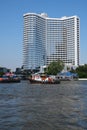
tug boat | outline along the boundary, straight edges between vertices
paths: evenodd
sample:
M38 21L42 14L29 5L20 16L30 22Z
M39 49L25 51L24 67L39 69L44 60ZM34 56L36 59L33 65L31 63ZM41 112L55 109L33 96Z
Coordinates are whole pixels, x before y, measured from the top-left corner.
M50 76L43 75L36 73L38 74L32 74L31 78L30 76L29 79L30 83L33 84L59 84L60 82L60 80L52 77Z
M20 82L20 78L17 76L13 74L8 74L10 75L6 74L0 77L0 83L19 83Z

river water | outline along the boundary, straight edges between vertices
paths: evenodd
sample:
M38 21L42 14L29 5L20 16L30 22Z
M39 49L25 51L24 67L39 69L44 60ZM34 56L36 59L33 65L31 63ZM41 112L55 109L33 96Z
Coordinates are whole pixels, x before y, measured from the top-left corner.
M0 84L0 130L87 130L87 81L68 81L62 82L59 84L52 85L42 84L30 84L29 81L21 81L21 83Z

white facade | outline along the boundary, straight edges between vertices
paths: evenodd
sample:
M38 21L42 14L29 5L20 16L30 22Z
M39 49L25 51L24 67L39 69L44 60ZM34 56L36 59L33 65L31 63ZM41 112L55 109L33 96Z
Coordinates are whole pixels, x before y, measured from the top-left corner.
M79 64L79 45L80 41L79 22L79 18L76 16L69 17L55 18L50 18L44 13L40 14L30 13L26 13L28 14L24 14L24 37L23 50L23 54L24 58L23 63L25 69L33 69L37 67L50 64L50 62L54 61L59 59L63 61L64 63L69 64L76 66L80 65Z

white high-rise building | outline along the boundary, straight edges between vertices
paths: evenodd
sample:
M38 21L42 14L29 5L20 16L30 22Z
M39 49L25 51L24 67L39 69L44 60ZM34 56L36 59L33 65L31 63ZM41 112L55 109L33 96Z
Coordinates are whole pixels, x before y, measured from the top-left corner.
M54 18L50 18L44 13L40 14L32 13L26 13L28 14L24 14L24 31L23 50L23 64L25 69L34 69L37 67L50 64L51 62L59 59L61 60L68 65L69 64L73 65L74 66L78 66L79 64L79 52L80 36L79 17L75 16L70 17Z

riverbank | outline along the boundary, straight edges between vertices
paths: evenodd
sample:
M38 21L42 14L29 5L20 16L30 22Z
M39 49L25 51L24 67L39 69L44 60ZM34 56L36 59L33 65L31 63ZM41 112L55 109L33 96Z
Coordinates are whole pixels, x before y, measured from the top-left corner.
M80 78L77 80L87 80L87 78Z

